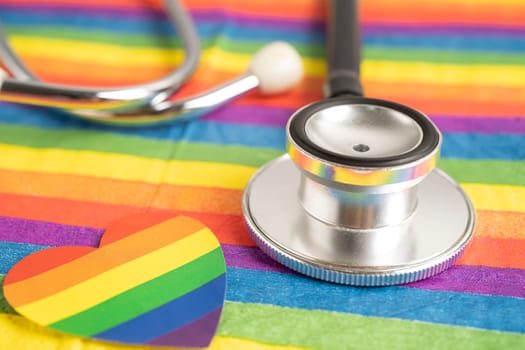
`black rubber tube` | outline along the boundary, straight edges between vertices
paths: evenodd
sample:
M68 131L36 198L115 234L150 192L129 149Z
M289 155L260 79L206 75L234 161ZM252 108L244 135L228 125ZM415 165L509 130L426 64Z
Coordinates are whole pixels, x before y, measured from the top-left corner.
M361 42L358 15L358 0L331 0L329 3L327 28L327 48L328 70L327 89L326 93L327 97L333 97L345 95L362 96L363 94L360 78Z

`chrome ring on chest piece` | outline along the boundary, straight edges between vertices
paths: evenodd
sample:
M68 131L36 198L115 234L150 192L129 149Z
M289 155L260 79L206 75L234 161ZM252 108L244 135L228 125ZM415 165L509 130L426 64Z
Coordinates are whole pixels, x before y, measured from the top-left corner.
M329 224L358 229L369 229L398 224L410 216L416 208L417 184L435 167L442 137L425 115L404 106L383 100L345 97L333 99L306 107L291 118L288 127L288 154L301 171L299 199L304 209L312 216Z
M345 96L326 100L306 106L292 116L287 126L288 154L269 163L254 175L244 193L243 209L252 239L271 257L292 269L313 277L344 284L374 286L406 283L429 277L444 270L455 262L472 236L474 224L474 211L468 198L456 183L442 172L435 168L441 144L441 136L438 130L424 114L402 105L378 99Z

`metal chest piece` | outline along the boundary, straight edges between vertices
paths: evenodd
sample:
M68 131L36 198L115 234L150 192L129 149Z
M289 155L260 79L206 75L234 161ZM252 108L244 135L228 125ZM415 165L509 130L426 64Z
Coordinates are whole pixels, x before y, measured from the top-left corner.
M249 182L243 197L243 211L252 238L260 248L275 260L296 271L315 278L343 284L370 286L401 284L427 278L443 271L455 262L472 236L475 220L473 208L467 196L453 179L435 167L441 144L441 134L426 116L405 106L386 101L359 97L331 98L308 106L293 114L287 126L288 154L273 160L258 171Z

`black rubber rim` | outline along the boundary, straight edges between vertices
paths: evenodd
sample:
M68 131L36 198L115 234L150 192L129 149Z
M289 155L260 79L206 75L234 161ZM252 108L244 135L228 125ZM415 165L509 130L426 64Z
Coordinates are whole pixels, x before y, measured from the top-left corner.
M350 166L365 167L384 167L397 166L413 162L419 160L436 151L440 138L439 132L430 120L423 114L413 109L403 105L384 100L360 97L346 96L341 97L332 98L311 104L296 112L292 117L288 127L290 137L297 145L308 153L317 158L334 163ZM321 148L310 140L306 133L306 124L312 115L324 109L341 105L351 105L353 104L364 104L380 106L390 108L406 115L412 119L421 127L423 134L422 142L414 149L401 155L375 158L369 160L335 153Z

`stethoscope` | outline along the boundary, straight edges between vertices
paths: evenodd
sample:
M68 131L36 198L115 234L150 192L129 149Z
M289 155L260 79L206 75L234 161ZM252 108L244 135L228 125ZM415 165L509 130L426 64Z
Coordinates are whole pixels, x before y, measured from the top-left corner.
M475 215L471 202L456 182L436 167L442 140L440 132L427 116L409 107L388 101L363 97L359 80L360 48L356 0L332 0L328 14L328 59L329 73L324 100L305 106L292 115L287 125L287 154L266 164L250 180L243 197L243 211L251 236L258 246L272 258L294 270L315 278L350 285L377 286L408 283L432 276L450 267L460 256L473 234Z
M283 42L270 43L255 54L252 59L246 73L211 90L192 97L175 100L174 95L190 77L198 65L200 54L200 41L193 22L183 7L175 0L164 0L167 14L174 26L185 52L184 59L177 69L161 79L141 85L107 89L97 88L74 87L42 82L28 69L11 48L0 25L0 58L6 69L10 72L10 76L0 68L0 100L61 109L66 110L74 115L101 122L119 125L143 125L174 120L185 120L198 117L235 98L256 89L265 95L287 91L302 79L303 69L301 58L292 46Z

